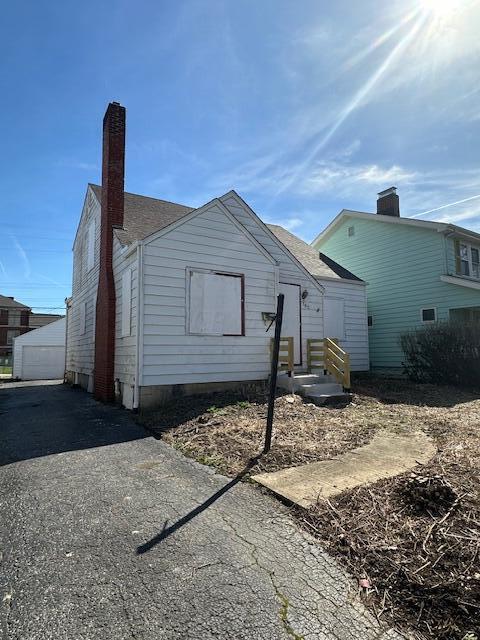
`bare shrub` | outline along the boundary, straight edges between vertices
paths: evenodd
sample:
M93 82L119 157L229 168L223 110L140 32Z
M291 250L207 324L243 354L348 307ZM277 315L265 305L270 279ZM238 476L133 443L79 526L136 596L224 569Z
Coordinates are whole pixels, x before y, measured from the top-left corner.
M440 384L448 384L476 389L480 389L480 323L443 322L434 324L403 334L400 338L400 343L405 355L404 370L410 379L417 382L424 382Z

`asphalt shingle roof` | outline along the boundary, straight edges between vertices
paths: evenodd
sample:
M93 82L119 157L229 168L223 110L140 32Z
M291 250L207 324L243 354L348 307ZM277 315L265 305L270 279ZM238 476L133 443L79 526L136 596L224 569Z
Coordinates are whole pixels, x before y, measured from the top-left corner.
M158 199L125 192L124 197L124 225L123 229L116 230L117 235L121 242L125 244L129 244L135 241L143 239L149 235L166 227L195 209L190 207ZM101 201L101 186L90 184L99 201Z
M310 245L281 226L272 224L266 225L282 243L309 272L317 278L327 277L332 278L347 279L360 281L362 280L328 257L324 254L319 254L319 252Z
M121 242L127 244L140 240L172 224L194 210L190 207L158 199L125 192L124 197L124 228L115 231ZM359 278L316 250L310 245L279 225L268 224L268 227L274 234L304 267L309 273L318 278L327 277L331 278L361 280ZM101 200L101 186L90 184L99 201Z
M21 303L10 297L4 296L0 294L0 307L7 308L5 307L12 308L16 308L31 309L28 306Z

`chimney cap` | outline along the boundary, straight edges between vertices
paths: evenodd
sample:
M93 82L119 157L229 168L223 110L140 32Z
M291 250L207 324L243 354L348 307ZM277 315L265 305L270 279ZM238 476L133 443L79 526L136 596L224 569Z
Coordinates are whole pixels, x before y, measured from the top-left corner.
M391 194L395 194L397 189L397 187L393 186L382 191L377 194L379 198L381 198Z

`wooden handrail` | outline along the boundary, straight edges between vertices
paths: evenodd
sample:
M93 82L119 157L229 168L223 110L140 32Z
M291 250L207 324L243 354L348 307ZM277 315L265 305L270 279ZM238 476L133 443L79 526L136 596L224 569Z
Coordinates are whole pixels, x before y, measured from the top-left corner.
M279 363L278 370L286 370L290 374L294 372L294 352L293 337L280 337L279 359ZM273 337L270 342L270 351L272 354L273 346Z
M324 363L325 369L335 377L342 385L346 389L350 389L351 384L350 375L350 357L348 353L341 349L334 339L330 338L324 338Z

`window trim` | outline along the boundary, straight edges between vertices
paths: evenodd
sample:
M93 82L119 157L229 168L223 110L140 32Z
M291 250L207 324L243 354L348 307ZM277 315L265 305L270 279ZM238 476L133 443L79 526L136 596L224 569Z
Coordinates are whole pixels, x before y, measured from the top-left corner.
M237 272L230 272L214 269L207 269L192 267L187 267L186 272L187 283L186 290L186 324L185 329L186 335L201 336L232 337L243 337L246 335L245 330L245 274ZM200 273L239 278L240 279L241 311L241 333L227 333L223 334L213 333L200 333L190 331L190 317L191 311L190 307L191 301L190 289L191 283L191 273Z
M93 219L87 224L86 253L86 273L88 273L94 268L95 264L95 238L96 228L95 219Z
M121 303L121 316L120 337L123 338L130 337L132 332L132 280L133 282L132 273L132 268L129 266L123 271L121 279L121 292L122 296ZM125 293L128 289L128 310L125 306Z
M480 281L480 262L476 263L479 275L477 276L473 275L473 263L472 249L478 251L480 258L480 246L469 243L458 238L455 238L454 243L455 267L455 272L458 277L467 278L476 281ZM460 248L462 245L467 248L468 260L463 260L461 256ZM464 261L468 263L469 274L463 274L461 270L461 265Z
M438 317L437 312L437 308L435 307L426 307L420 309L420 319L423 325L424 324L431 324L437 322ZM423 316L423 312L425 311L429 311L431 310L435 311L434 312L434 319L432 320L424 320Z

